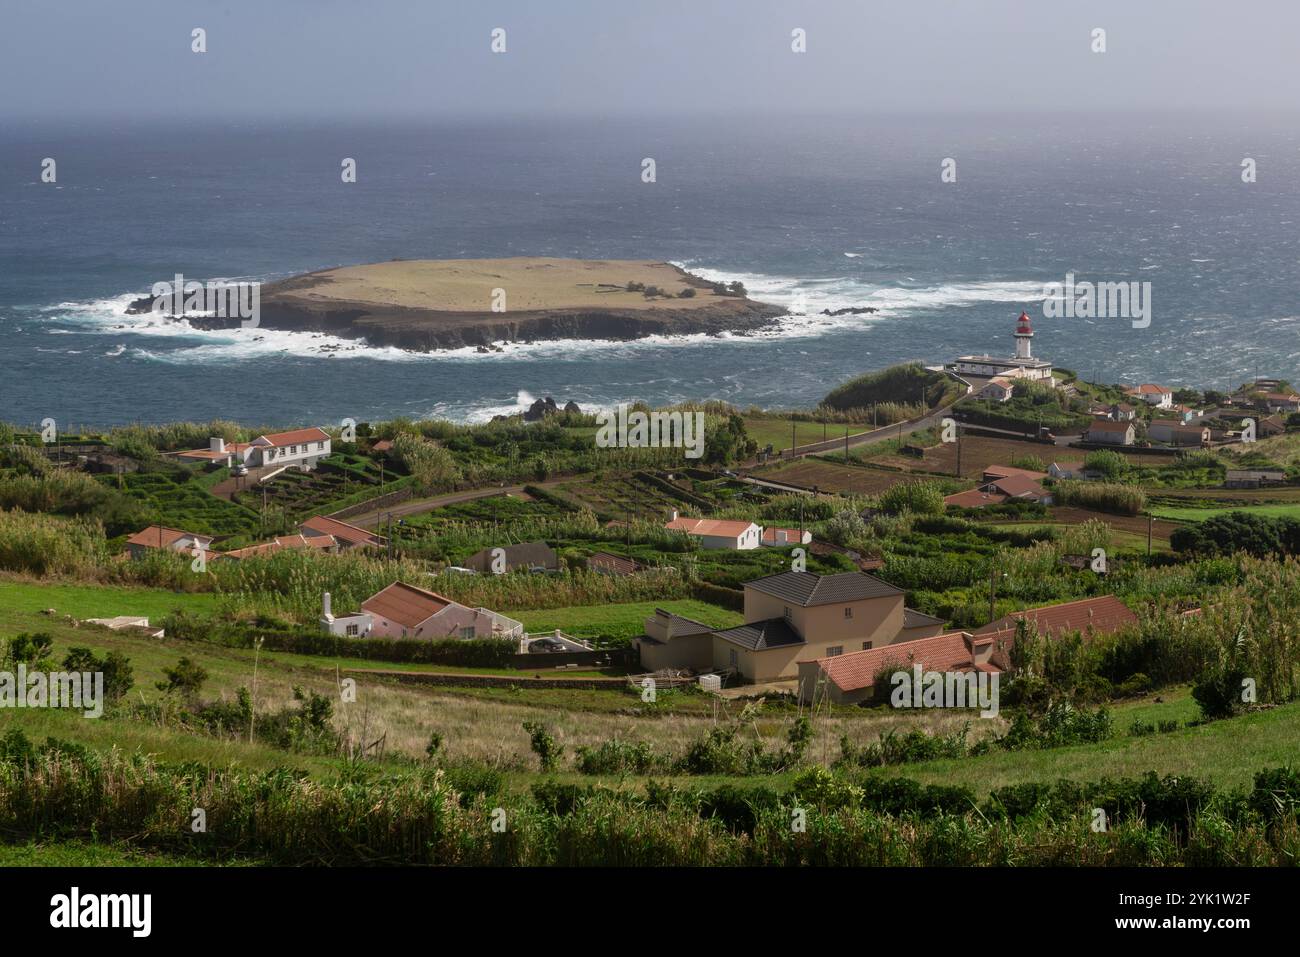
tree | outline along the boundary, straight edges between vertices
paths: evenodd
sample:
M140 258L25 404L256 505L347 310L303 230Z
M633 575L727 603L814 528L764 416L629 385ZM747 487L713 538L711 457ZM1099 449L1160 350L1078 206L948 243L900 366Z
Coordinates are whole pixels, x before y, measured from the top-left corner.
M110 703L118 701L130 691L134 684L133 669L128 659L119 652L111 652L104 658L98 658L91 649L78 646L70 649L63 661L63 667L66 671L77 672L101 673L103 677L103 691L106 702Z
M538 722L527 721L523 723L524 730L530 734L530 742L532 750L539 756L542 773L551 773L557 769L564 749L556 740L547 727Z
M167 680L156 683L156 687L163 692L169 694L175 693L187 701L195 698L208 677L208 673L202 666L183 656L174 667L164 668L163 672Z

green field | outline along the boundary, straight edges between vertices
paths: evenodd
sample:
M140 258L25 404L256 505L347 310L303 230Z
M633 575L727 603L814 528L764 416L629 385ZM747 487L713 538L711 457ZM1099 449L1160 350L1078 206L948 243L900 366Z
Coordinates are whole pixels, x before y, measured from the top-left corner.
M741 614L701 601L685 599L659 602L646 602L590 607L576 607L531 611L503 612L511 617L522 622L530 632L543 632L557 629L576 638L606 637L631 638L644 633L643 622L658 608L717 627L731 627L743 623Z
M1289 504L1254 505L1245 507L1195 507L1155 506L1151 510L1156 517L1179 521L1192 521L1197 522L1236 511L1244 512L1251 515L1275 518L1283 517L1300 519L1300 503Z
M777 452L791 447L792 422L788 419L748 416L744 420L748 435L757 442L760 450L770 443ZM846 423L823 423L812 421L794 421L796 445L802 446L844 438ZM852 423L847 425L850 436L873 430L871 423Z
M214 593L181 593L158 589L115 587L69 584L41 584L12 579L0 581L0 630L8 625L7 616L9 612L38 612L53 608L59 616L71 615L79 619L137 615L156 619L178 609L207 614L215 610L219 597Z

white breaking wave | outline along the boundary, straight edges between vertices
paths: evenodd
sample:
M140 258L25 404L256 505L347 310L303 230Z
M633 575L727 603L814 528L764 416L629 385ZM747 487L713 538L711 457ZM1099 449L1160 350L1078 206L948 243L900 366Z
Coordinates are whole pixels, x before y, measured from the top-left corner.
M530 344L500 343L501 351L479 352L474 347L431 353L419 353L321 333L270 329L265 327L204 330L185 322L150 313L127 315L127 307L144 293L130 293L84 302L66 302L42 309L49 322L76 328L48 328L50 334L88 333L114 336L118 343L106 356L115 357L129 352L120 337L135 336L168 341L167 347L130 347L131 357L175 365L233 363L266 356L287 355L346 360L354 358L401 362L450 360L491 362L496 359L562 361L605 350L644 350L701 345L718 339L734 344L814 337L834 332L866 328L922 310L965 308L988 303L1031 303L1043 300L1043 284L1036 281L1003 280L925 285L874 284L850 277L801 278L714 270L690 264L689 271L711 281L742 282L753 299L786 309L786 314L765 330L743 334L655 336L629 341L585 340L540 341ZM829 316L822 312L871 306L875 312ZM519 410L506 405L480 411L486 418Z

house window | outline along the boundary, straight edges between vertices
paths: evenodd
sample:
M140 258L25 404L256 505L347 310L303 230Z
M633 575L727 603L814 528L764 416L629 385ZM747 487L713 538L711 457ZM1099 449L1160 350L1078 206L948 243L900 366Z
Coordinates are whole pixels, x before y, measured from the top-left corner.
M783 613L785 619L790 620L792 616L791 610L789 606L784 606Z
M851 619L853 616L853 610L851 606L846 606L844 609L844 619Z
M862 644L862 650L870 650L873 645L873 641L863 641Z
M469 626L460 628L460 637L463 639L472 639L475 635L475 630L473 626Z
M734 669L738 669L738 653L736 649L729 649L729 666Z
M828 657L838 656L843 654L843 646L831 646L827 648L826 655Z
M317 443L317 449L319 450L323 450L324 448L324 443L325 442L321 441Z
M359 633L359 626L355 624L351 624L346 627L346 634L351 637L356 637Z

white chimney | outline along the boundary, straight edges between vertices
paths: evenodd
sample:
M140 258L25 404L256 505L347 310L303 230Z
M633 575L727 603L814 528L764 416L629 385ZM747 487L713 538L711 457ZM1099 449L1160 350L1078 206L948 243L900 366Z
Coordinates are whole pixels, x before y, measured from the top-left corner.
M210 451L221 453L225 451L224 438L220 437L210 437Z
M323 617L326 619L332 619L331 608L331 596L329 592L324 592L322 598L322 603Z
M671 513L670 521L676 521L678 518L678 513L676 510L672 510Z

